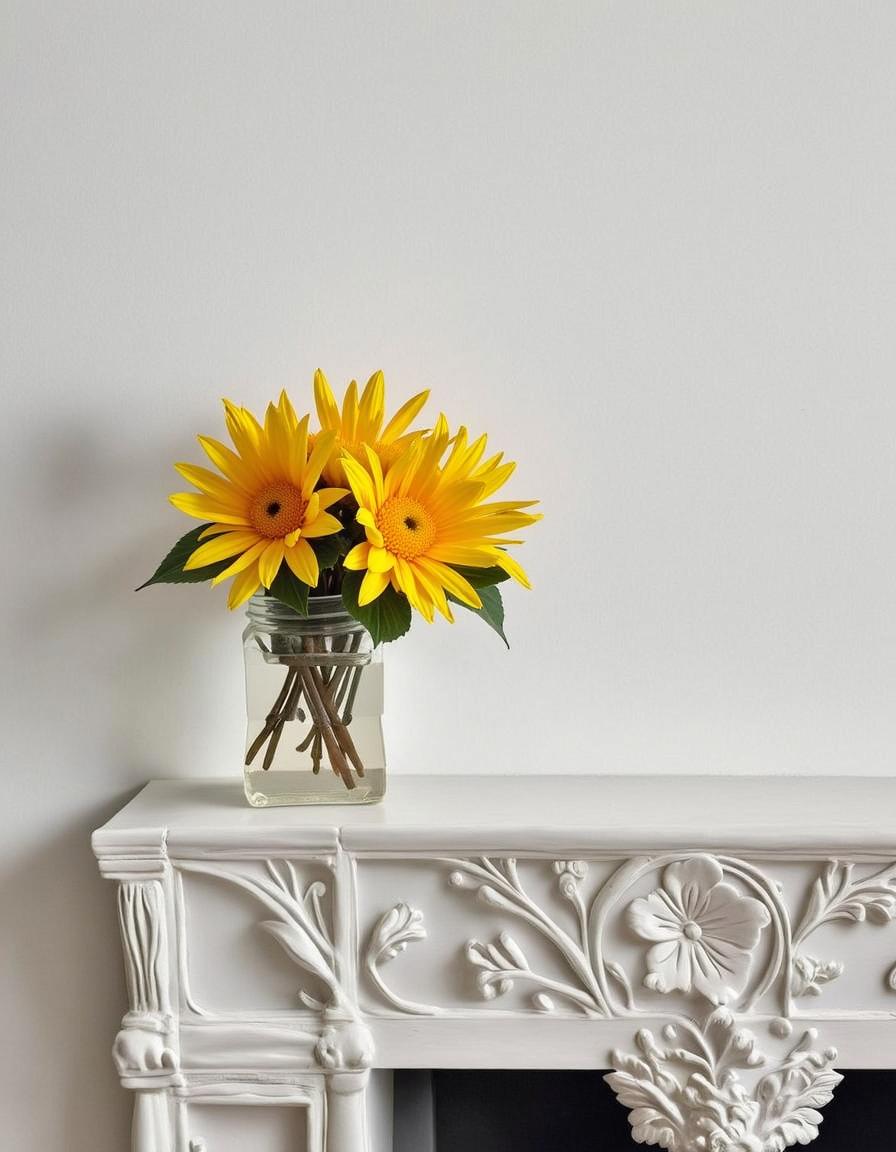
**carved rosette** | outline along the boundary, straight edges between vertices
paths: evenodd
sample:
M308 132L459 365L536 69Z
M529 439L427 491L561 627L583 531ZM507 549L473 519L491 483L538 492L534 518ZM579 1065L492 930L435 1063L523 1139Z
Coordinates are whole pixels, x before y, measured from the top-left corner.
M752 953L759 941L761 931L770 921L769 911L759 900L742 895L731 885L723 882L723 869L716 859L702 855L671 863L663 872L662 885L645 898L634 900L627 908L627 922L637 936L653 944L646 956L648 973L644 980L646 988L663 993L678 990L686 993L696 991L718 1005L739 997L746 985L752 961Z

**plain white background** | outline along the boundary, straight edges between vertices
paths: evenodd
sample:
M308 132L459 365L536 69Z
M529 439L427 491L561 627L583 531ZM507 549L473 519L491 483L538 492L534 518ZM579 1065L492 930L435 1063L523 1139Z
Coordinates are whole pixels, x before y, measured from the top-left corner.
M260 407L284 385L306 407L315 366L340 385L383 367L394 403L426 385L453 422L464 420L520 462L513 493L543 499L545 517L523 550L536 590L507 590L510 653L476 620L426 627L388 652L389 749L393 771L889 773L896 744L896 626L894 622L896 165L893 62L896 10L890 3L329 3L4 3L0 6L2 495L4 682L2 867L3 1129L9 1147L118 1152L127 1144L127 1104L107 1056L123 997L111 891L96 877L87 835L152 775L238 773L242 730L240 619L227 613L221 588L133 590L189 523L166 504L176 459L198 459L195 432L221 435L220 395Z

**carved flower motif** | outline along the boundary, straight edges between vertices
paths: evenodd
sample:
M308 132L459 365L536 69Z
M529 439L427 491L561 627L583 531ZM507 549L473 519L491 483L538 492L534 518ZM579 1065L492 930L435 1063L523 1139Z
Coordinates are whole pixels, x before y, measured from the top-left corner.
M628 906L627 921L636 934L646 940L656 942L647 954L648 974L643 981L648 988L664 993L676 990L687 992L695 990L714 1003L721 1004L739 995L745 986L751 962L751 952L759 941L761 930L770 920L768 911L760 901L742 895L730 885L723 882L723 871L717 860L705 855L699 855L670 865L664 870L662 886L647 897L637 899Z

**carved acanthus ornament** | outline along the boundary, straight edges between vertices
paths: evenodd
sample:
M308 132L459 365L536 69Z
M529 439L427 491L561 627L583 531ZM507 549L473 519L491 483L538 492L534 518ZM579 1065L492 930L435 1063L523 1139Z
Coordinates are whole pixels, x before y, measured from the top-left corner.
M733 1014L725 1008L715 1009L700 1028L689 1020L667 1025L662 1032L668 1047L658 1046L652 1033L644 1028L636 1034L637 1056L614 1052L611 1059L615 1071L605 1077L621 1103L629 1109L633 1137L637 1143L657 1145L672 1152L780 1152L794 1144L807 1144L817 1136L822 1117L818 1110L829 1102L842 1076L830 1066L836 1058L835 1050L813 1051L816 1033L809 1029L781 1060L773 1064L758 1048L754 1034L740 1026ZM761 1067L769 1070L753 1083L747 1083L741 1074Z

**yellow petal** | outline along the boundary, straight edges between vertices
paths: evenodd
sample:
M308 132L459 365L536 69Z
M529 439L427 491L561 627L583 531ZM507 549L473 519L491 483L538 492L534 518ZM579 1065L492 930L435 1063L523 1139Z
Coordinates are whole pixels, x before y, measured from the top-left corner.
M299 422L297 415L290 399L285 389L283 389L280 396L279 405L286 428L290 432L294 432Z
M432 602L422 585L418 586L412 565L401 557L395 556L395 572L400 588L412 605L430 624L434 617L434 610Z
M389 467L384 477L385 493L387 498L398 491L406 479L410 482L420 458L422 449L422 439L420 435L416 434Z
M305 513L303 519L303 525L312 523L317 517L320 510L320 501L317 493L312 493L307 502Z
M237 452L244 460L258 460L258 448L262 435L260 426L249 411L239 407L225 398L225 418L228 430Z
M361 396L359 404L359 414L356 432L356 439L371 443L377 440L379 431L384 415L384 394L385 390L383 372L378 370L370 377Z
M296 425L289 438L288 453L288 478L293 485L301 489L308 455L308 432L309 416L305 415Z
M507 481L514 471L516 467L515 462L508 462L508 463L488 471L482 470L476 475L483 480L485 490L483 495L488 496L502 486Z
M381 506L385 500L384 481L381 463L379 458L369 445L365 444L363 445L367 457L369 472L372 480L377 506Z
M368 568L373 571L380 572L387 572L391 570L395 563L395 558L393 554L380 547L371 547L368 559Z
M169 499L173 506L186 514L202 520L206 520L240 526L249 527L249 520L244 516L236 513L227 508L222 508L219 502L207 496L194 493L179 493L170 495Z
M469 545L437 542L428 550L427 555L430 559L441 561L447 564L464 565L474 567L488 567L495 564L494 549L490 546L483 546L476 544Z
M359 593L358 602L361 607L370 603L380 595L390 583L389 574L373 572L368 569L363 579Z
M356 440L359 410L358 405L358 389L356 380L352 380L345 394L343 403L341 427L343 440L349 444L353 444Z
M231 482L203 467L186 463L176 463L175 468L181 476L204 493L235 512L242 512L245 508L246 494L233 486Z
M235 577L229 591L228 600L228 606L232 611L248 600L260 587L257 565L253 564Z
M422 566L426 572L438 580L445 589L463 603L472 608L476 609L481 608L482 603L476 591L468 581L458 573L443 563L423 557L418 557L416 563Z
M381 434L380 439L382 443L390 443L403 433L423 407L427 401L430 393L428 389L417 394L400 407Z
M254 545L259 540L258 533L236 531L216 536L196 549L190 556L184 565L184 570L190 571L213 564L237 554Z
M414 575L416 580L428 594L435 605L449 623L454 623L454 618L443 587L418 562L414 567Z
M337 518L326 512L320 512L312 523L306 523L301 529L301 536L306 539L327 536L341 531L343 526Z
M286 562L298 579L313 588L317 585L319 578L319 567L316 555L306 540L300 538L292 548L286 550L285 555Z
M376 547L384 547L384 539L381 532L376 523L375 519L368 509L360 508L355 519L365 527L367 539L369 543Z
M358 544L350 550L343 560L343 567L349 570L363 570L367 568L370 548L370 544L365 541Z
M317 490L316 494L319 500L321 509L323 510L328 508L339 501L350 493L349 489L343 488L323 488Z
M284 422L281 409L270 403L266 409L265 420L265 435L267 443L267 459L279 476L288 476L290 450L289 431Z
M532 587L527 575L519 563L511 556L506 552L499 550L496 556L496 563L513 578L529 590Z
M302 488L302 495L306 500L310 497L324 467L333 451L336 441L336 433L329 431L323 431L317 434L312 452L305 466Z
M235 561L226 569L213 578L212 585L217 585L231 576L241 572L252 566L257 574L257 561L270 542L265 538L261 538L259 542L237 557Z
M367 471L350 455L344 454L342 458L342 464L353 493L360 506L371 510L377 507L373 482Z
M341 419L334 395L323 372L319 369L315 372L314 381L314 394L316 409L321 426L325 429L336 430L341 429Z
M283 539L274 539L269 542L265 550L261 555L258 562L259 576L263 585L269 589L279 570L285 553L285 545Z
M257 486L257 479L251 467L229 448L215 439L199 435L198 440L209 459L231 482L239 487L248 494Z
M234 525L212 523L206 526L200 533L198 537L199 540L204 540L215 535L225 532L229 532L234 530Z

